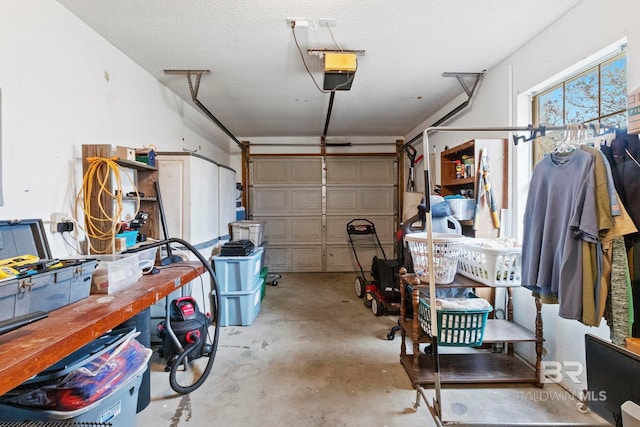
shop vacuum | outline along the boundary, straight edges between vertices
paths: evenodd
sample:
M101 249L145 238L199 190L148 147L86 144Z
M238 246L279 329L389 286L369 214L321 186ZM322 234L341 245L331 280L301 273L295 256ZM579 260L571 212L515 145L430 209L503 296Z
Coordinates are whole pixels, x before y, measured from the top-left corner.
M176 370L186 361L190 362L203 356L210 356L212 349L207 339L208 327L211 323L211 316L200 311L194 298L189 296L173 299L170 305L167 319L158 324L158 337L162 339L162 347L159 353L166 361L165 371L171 372L170 381L174 391L178 386L174 387L173 380Z

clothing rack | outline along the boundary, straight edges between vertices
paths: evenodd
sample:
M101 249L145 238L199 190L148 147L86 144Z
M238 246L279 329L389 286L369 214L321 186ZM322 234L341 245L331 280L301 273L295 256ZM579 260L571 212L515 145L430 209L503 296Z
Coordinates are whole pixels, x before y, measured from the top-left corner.
M530 125L520 131L528 131L531 133L528 137L521 135L514 135L513 137L514 145L518 145L519 141L526 142L536 139L539 136L545 136L547 130L553 131L554 130L564 131L569 129L569 126L548 126L542 125L535 127ZM616 128L604 127L591 123L587 124L579 124L578 127L582 129L593 131L595 137L615 132Z
M529 137L513 135L514 145L518 145L519 141L526 142L545 135L546 131L564 131L575 128L569 125L553 126L540 126L536 127L529 125L523 126L473 127L440 126L430 127L423 131L423 154L426 159L429 155L429 148L428 139L430 133L439 132L529 132ZM420 397L424 400L438 426L444 425L441 419L442 414L441 401L441 386L439 358L436 339L432 348L433 356L435 401L431 405L427 399L421 385L416 385L417 395L415 405L419 405ZM426 212L426 218L427 247L433 248L433 228L430 203L430 193L429 162L424 162L424 180ZM435 269L433 263L433 257L428 257L429 307L436 307ZM590 424L562 423L553 423L549 424L541 423L531 423L521 424L510 422L502 423L492 423L492 425L519 426L527 425L546 426L567 426L588 425ZM598 136L613 132L617 128L602 127L591 124L584 124ZM430 336L434 337L438 336L437 310L430 310L431 322ZM447 422L446 425L474 425L474 423L465 423Z

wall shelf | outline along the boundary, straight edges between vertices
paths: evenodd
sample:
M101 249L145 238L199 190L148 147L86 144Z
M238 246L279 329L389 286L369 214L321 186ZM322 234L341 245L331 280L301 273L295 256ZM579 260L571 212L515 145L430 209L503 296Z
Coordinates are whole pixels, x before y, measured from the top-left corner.
M139 199L135 197L123 197L122 200L129 202L140 200L140 211L148 212L149 216L146 224L140 228L140 232L153 239L159 239L160 229L159 212L156 195L155 183L158 179L158 169L141 162L118 159L114 161L121 167L135 171L134 183L137 191L146 195ZM88 213L95 219L94 224L102 233L108 233L113 224L108 221L100 221L113 216L115 200L107 195L110 191L113 195L114 189L110 180L103 192L92 194L90 204L92 210ZM82 144L83 174L86 174L88 166L87 158L94 157L112 158L112 146L108 144ZM94 249L93 253L114 253L112 240L95 238L90 236L91 245Z

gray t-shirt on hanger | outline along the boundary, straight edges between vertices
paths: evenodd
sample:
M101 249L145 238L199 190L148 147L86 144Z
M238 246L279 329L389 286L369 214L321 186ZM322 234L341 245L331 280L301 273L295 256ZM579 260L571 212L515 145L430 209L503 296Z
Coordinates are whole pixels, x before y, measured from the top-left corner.
M524 229L522 253L522 285L540 297L543 302L551 302L556 298L560 305L559 314L562 318L582 320L583 240L592 242L596 241L598 233L595 198L594 156L582 150L575 150L570 155L548 154L535 166L529 189L524 218Z

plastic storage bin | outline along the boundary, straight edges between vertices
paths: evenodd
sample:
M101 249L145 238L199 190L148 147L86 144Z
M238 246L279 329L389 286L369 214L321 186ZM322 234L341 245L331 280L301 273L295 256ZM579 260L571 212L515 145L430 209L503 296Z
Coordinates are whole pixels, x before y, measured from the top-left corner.
M435 284L448 284L453 282L457 270L458 260L464 238L463 236L449 233L432 233L433 248L429 251L428 244L428 237L426 232L406 234L404 238L408 245L410 250L413 263L413 268L416 275L423 282L429 282L428 264L429 258L433 252L433 260L435 279Z
M264 221L259 221L243 220L230 223L232 240L243 240L247 239L252 241L256 247L262 245L263 241L264 229L266 222Z
M495 249L481 246L489 239L467 239L463 242L458 262L457 272L471 279L486 285L494 287L509 287L521 285L521 247L508 248L502 249Z
M158 247L154 247L142 250L136 253L139 258L139 266L142 271L148 271L152 269L155 264L156 260L157 251Z
M98 265L92 279L91 294L110 294L126 288L136 282L142 275L141 269L139 263L139 256L135 253L130 254L110 255L97 255L93 256L98 260Z
M470 220L474 218L475 210L475 200L473 199L456 198L446 199L452 212L452 216L459 221Z
M216 277L221 293L230 292L247 291L254 288L259 279L261 268L261 263L263 248L255 246L253 254L246 256L214 256L213 260Z
M220 326L247 326L251 325L257 316L261 308L261 291L265 280L259 279L253 288L247 291L232 292L220 293Z
M261 293L261 300L263 300L265 295L266 281L267 281L268 273L268 267L265 267L261 268L259 277L262 282Z
M109 391L106 385L103 396L89 404L72 410L58 410L33 407L4 402L0 403L0 421L23 421L27 420L66 423L105 423L124 427L135 426L135 419L138 393L142 377L147 368L147 363L152 350L136 347L141 345L134 338L135 328L114 331L97 339L52 367L28 381L27 385L32 383L47 388L48 384L64 378L73 378L73 372L79 372L79 376L92 363L110 352L117 358L119 354L116 349L128 348L125 352L139 363L131 367L123 360L117 365L122 367L122 374L118 371L105 375L111 375L113 387ZM62 389L54 391L57 403L62 398L71 403L81 398L82 391L70 391L73 389ZM113 371L112 363L108 363L110 367L95 373L99 376L103 372ZM97 378L92 385L96 387L104 387Z
M447 346L480 346L483 340L485 328L489 313L493 310L493 307L487 303L488 307L481 309L456 310L442 309L438 308L436 311L437 317L438 345ZM418 316L422 329L429 334L431 333L431 309L428 298L422 295L419 297ZM468 299L479 299L474 294L470 294Z

